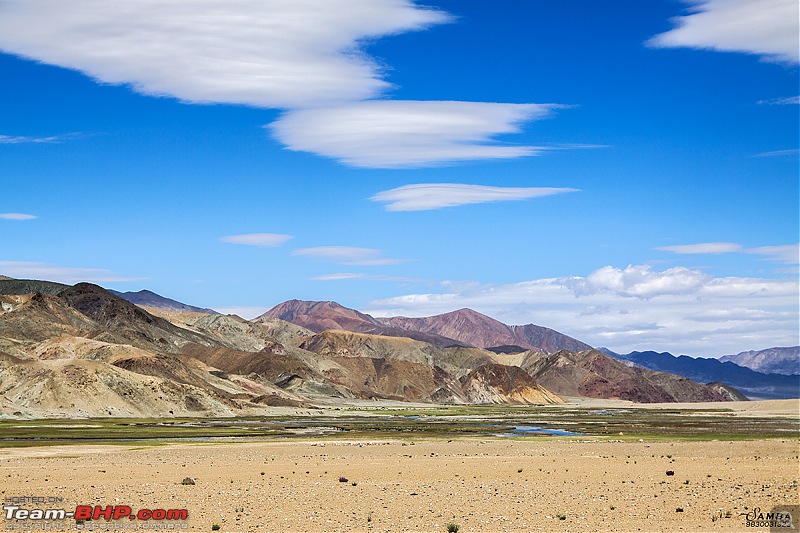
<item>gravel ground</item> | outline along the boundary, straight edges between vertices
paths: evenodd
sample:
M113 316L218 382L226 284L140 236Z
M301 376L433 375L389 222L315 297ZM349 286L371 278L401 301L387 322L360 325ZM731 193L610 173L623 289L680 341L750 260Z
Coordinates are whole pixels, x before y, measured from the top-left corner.
M19 503L20 509L74 508L78 505L129 505L133 509L188 509L187 522L95 521L86 523L97 531L112 530L108 526L132 528L158 524L188 531L211 531L215 523L221 532L279 531L446 532L450 523L459 525L458 532L549 531L769 531L769 527L746 527L746 514L758 507L766 513L777 505L800 504L800 442L793 440L721 442L644 442L568 441L535 438L523 440L360 441L313 440L246 443L182 444L140 449L118 446L65 446L0 450L0 490L7 506L17 497L63 498L63 503ZM50 522L51 531L76 528L74 520ZM5 529L27 523L4 519ZM193 477L195 485L182 485L184 477Z

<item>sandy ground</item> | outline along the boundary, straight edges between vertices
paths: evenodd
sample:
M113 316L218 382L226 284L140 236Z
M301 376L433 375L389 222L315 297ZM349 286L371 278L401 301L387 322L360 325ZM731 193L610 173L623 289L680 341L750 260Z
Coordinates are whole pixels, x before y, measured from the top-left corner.
M493 439L441 441L284 441L247 443L183 444L141 449L119 446L76 446L0 449L0 490L6 506L12 497L63 498L67 511L78 505L129 505L134 509L188 509L187 531L211 531L214 523L224 532L277 531L317 532L322 531L407 531L446 532L449 523L459 524L459 532L549 531L770 531L766 528L746 527L744 514L757 507L766 512L777 505L800 504L800 442L793 440L721 442L626 442ZM144 522L123 520L112 524L137 528ZM20 504L20 508L59 508L59 504L44 505ZM196 485L181 485L186 475L195 478ZM20 525L6 518L0 527ZM74 520L50 523L74 527ZM91 523L104 527L104 520Z
M567 407L602 408L651 409L682 410L731 410L735 416L777 417L792 416L800 416L800 399L764 400L720 402L670 403L639 403L623 400L615 400L578 397L567 397L567 403L555 406L546 406L550 408Z

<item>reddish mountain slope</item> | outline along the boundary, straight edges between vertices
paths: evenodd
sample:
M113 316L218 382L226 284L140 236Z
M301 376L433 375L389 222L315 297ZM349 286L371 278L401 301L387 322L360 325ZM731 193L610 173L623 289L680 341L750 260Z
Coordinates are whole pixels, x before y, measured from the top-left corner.
M551 329L531 324L520 326L510 326L470 309L464 309L431 317L417 318L400 317L378 318L344 307L334 302L314 302L290 300L275 307L262 316L281 319L304 327L316 332L332 329L389 336L407 337L429 343L439 347L459 345L487 348L512 345L527 349L537 349L549 352L560 350L580 351L592 348L588 345Z
M265 317L280 319L301 326L317 333L330 329L396 337L406 337L425 342L440 347L464 344L458 340L437 334L393 327L382 323L371 316L330 301L321 302L294 300L290 300L277 306L260 316L257 320Z
M500 346L514 345L529 349L534 348L548 352L560 350L579 351L592 348L588 345L551 329L531 324L520 326L510 326L470 309L462 309L452 312L430 317L418 318L396 317L375 319L384 324L408 331L418 331L453 338L469 345L481 348L490 348Z

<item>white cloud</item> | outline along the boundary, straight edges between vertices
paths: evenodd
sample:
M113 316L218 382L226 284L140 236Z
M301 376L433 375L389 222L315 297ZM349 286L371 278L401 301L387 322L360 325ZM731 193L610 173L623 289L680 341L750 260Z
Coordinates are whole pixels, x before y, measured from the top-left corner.
M623 270L609 266L604 267L592 273L585 278L573 278L566 283L577 296L581 296L602 293L610 293L626 297L649 298L667 295L686 294L694 292L708 280L708 276L699 271L689 269L682 267L676 267L660 272L652 271L649 265L630 265Z
M336 246L322 246L316 247L293 250L292 255L304 256L331 261L342 265L363 266L379 266L395 264L405 262L405 260L400 259L384 258L381 251L377 249L356 247Z
M294 237L290 235L267 233L254 233L252 234L246 234L226 236L220 238L221 241L229 243L248 245L263 247L274 247L280 245Z
M415 30L450 21L452 17L442 12L417 6L409 0L241 0L220 2L216 0L138 0L131 2L96 0L4 0L0 5L0 50L43 62L78 70L105 84L129 84L141 94L175 97L188 102L245 104L258 107L287 108L376 97L389 87L378 64L360 50L364 40Z
M657 47L683 47L755 54L767 59L797 64L800 57L798 42L800 9L797 0L690 0L692 13L675 19L676 27L670 31L657 35L648 41L649 45Z
M450 14L417 5L411 0L240 0L224 2L209 0L111 2L103 0L5 0L0 3L0 51L83 72L101 83L126 85L145 95L174 97L190 103L227 103L288 110L268 128L290 149L315 153L359 167L414 167L480 159L514 158L560 148L510 145L491 142L495 135L519 132L519 124L544 116L556 105L467 102L419 102L377 100L392 86L384 80L385 68L364 52L364 44L371 40L454 21ZM1 137L0 142L57 142L60 137Z
M0 261L0 273L16 279L34 279L58 282L68 284L74 284L80 282L104 283L140 281L146 278L121 276L105 269L74 267L66 267L39 262L9 261Z
M760 105L796 105L800 104L800 96L793 96L789 97L776 98L767 100L763 100L756 102Z
M727 242L713 242L705 243L657 247L656 250L668 251L679 254L708 254L731 253L744 253L765 256L765 260L779 262L789 264L796 264L800 263L800 244L796 244L772 246L766 246L751 248L746 248L740 244Z
M32 220L38 218L37 216L28 214L18 213L0 213L0 219L5 220L17 220L15 221Z
M539 188L531 187L523 188L497 187L476 185L439 183L441 184L418 184L408 185L377 193L370 200L389 203L385 206L387 211L414 211L438 209L448 207L479 203L528 199L568 192L574 192L578 189L562 188Z
M559 106L550 104L514 104L448 101L403 101L375 100L341 105L336 107L304 109L289 111L269 126L275 136L291 150L310 152L333 158L352 166L374 168L389 168L429 166L455 161L514 158L535 155L545 149L539 147L502 144L492 141L493 136L519 132L522 123L547 117Z
M645 265L634 265L623 269L607 266L584 277L577 276L543 279L503 285L467 283L443 285L445 293L411 294L372 302L364 311L375 316L426 316L468 307L510 324L533 323L552 328L595 346L606 346L618 352L649 349L701 356L716 356L750 349L799 344L800 314L797 297L800 285L796 276L783 279L723 277L715 278L699 271L687 269L671 269L656 271Z
M793 244L791 245L766 246L749 249L745 251L750 254L754 254L766 256L766 260L774 261L789 264L796 264L800 263L800 244Z
M657 247L656 250L668 251L679 254L709 254L732 253L740 252L744 249L740 244L725 242L712 242L708 243L700 243L696 244L680 245Z

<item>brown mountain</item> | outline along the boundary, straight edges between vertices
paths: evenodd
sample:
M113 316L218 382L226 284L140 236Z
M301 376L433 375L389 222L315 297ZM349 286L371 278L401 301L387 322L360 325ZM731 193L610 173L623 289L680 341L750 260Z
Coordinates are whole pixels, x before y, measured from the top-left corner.
M677 376L628 366L593 350L546 352L534 349L518 353L517 348L497 352L464 345L481 342L521 347L523 340L537 333L546 341L563 339L553 330L509 327L468 309L425 319L396 319L393 325L329 302L288 302L280 312L322 331L318 333L267 315L250 322L238 317L163 310L151 313L95 285L58 286L30 280L8 287L10 294L0 293L0 415L36 417L47 416L220 416L264 414L264 405L302 407L343 398L377 399L445 403L490 403L533 404L562 402L560 395L626 399L642 402L667 401L719 401L735 397L735 392L722 387L702 385ZM374 331L380 334L329 328L340 324ZM467 330L469 342L448 337Z
M400 317L378 318L342 306L334 302L315 302L290 300L275 307L262 316L277 318L302 326L316 332L333 329L389 336L407 337L443 347L457 345L487 348L506 346L516 346L524 350L535 349L551 352L563 349L573 351L592 349L588 345L551 329L531 324L520 326L509 326L487 316L469 309L464 309L431 317L417 318Z
M468 401L474 403L517 404L554 404L565 403L562 399L552 392L541 385L529 374L519 367L496 364L489 364L478 367L462 379L462 388Z
M22 416L120 416L239 415L260 413L263 405L310 406L318 398L380 398L404 401L463 403L471 402L458 378L473 369L460 365L486 363L491 353L465 347L447 351L414 339L329 330L315 337L311 331L268 316L249 322L238 317L158 310L159 317L93 284L57 287L35 284L11 287L10 292L23 292L27 287L47 289L48 293L0 295L0 378L0 412ZM482 395L472 394L473 401L526 403L552 400L557 397L535 397L528 374L515 385L515 379L481 380Z
M729 400L730 396L714 387L698 383L679 376L626 365L596 350L590 350L574 353L561 350L551 354L533 353L519 365L531 374L539 383L559 395L628 400L641 403L666 402L712 402Z
M406 337L425 342L441 347L461 344L458 340L431 333L392 327L383 323L371 316L330 301L318 302L312 301L290 300L276 306L256 319L271 318L277 318L303 327L317 333L329 329L333 329L395 337Z
M406 331L415 331L452 338L471 346L482 348L490 348L504 346L516 346L528 349L535 349L551 352L559 350L579 351L591 349L591 346L551 329L531 324L519 326L510 326L470 309L462 309L452 312L429 317L419 318L395 317L377 319L380 323Z

